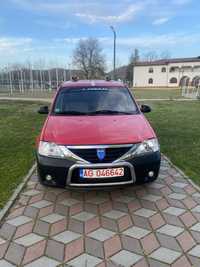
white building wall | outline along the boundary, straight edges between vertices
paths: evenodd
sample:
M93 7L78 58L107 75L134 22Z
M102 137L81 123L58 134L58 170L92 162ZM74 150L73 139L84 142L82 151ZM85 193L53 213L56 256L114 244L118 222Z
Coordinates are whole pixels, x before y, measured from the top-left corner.
M191 82L194 77L199 76L200 76L200 62L184 62L182 63L171 63L164 65L155 65L135 66L133 70L133 86L136 87L178 87L180 83L181 78L184 76L188 76ZM174 77L177 79L177 83L170 83L170 79ZM153 84L149 84L149 79L152 78L153 80ZM162 72L162 67L166 67L166 72ZM153 68L153 73L149 73L149 68ZM176 68L175 71L171 72L170 70L172 67ZM194 66L199 66L199 68L195 69ZM185 67L189 67L188 69Z

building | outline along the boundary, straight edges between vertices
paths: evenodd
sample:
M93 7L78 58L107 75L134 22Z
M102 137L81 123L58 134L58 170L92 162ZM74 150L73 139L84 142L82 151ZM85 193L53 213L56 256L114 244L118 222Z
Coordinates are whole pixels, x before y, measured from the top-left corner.
M133 86L136 87L177 87L187 85L196 86L200 86L200 57L184 58L178 58L163 60L165 59L152 61L151 62L147 61L142 62L142 61L136 63L133 69Z

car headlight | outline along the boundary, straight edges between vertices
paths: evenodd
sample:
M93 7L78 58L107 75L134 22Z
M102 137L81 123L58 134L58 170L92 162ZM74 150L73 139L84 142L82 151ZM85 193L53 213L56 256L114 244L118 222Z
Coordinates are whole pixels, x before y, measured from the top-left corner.
M116 162L120 161L121 160L127 160L133 158L133 157L142 155L147 153L156 152L160 150L160 147L157 139L155 138L153 139L151 139L143 141L142 143L134 144L132 148L125 154L121 157L116 160Z
M48 157L60 158L64 158L70 156L70 151L65 148L64 146L60 146L54 143L47 142L41 141L39 143L38 152L40 155Z
M155 138L153 139L151 139L143 141L137 148L134 152L134 155L139 155L151 152L156 152L160 150L160 147L157 139Z

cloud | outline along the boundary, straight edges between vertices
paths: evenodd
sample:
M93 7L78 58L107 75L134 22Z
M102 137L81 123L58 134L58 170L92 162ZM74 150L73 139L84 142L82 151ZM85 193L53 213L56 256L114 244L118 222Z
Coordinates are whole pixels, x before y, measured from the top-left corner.
M117 40L117 46L119 47L140 48L156 48L167 48L183 44L185 45L187 44L198 43L200 40L200 34L178 33L175 34L171 33L172 34L151 35L144 35L133 37L118 37ZM113 38L111 37L101 37L97 39L102 43L103 48L104 47L113 46ZM86 37L82 37L78 38L66 38L58 40L57 38L57 42L63 42L63 41L68 44L74 45L81 39L86 39Z
M160 25L164 24L169 21L169 18L167 17L162 17L164 18L159 18L154 20L152 24L155 25Z
M132 4L127 7L124 11L117 15L99 15L88 13L76 13L75 15L80 18L81 18L90 23L96 23L100 22L109 23L118 23L127 22L133 19L139 11L140 11L144 8L144 4L138 3L134 4Z
M13 53L11 52L13 52L18 48L25 48L31 44L32 43L32 39L30 38L12 38L4 37L0 37L0 51L3 52L5 51Z

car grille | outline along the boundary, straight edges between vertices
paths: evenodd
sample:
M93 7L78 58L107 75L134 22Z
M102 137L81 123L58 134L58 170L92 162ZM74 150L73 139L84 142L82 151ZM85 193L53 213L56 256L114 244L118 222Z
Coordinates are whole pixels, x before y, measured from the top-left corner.
M97 148L69 148L71 152L83 159L91 163L110 163L116 160L122 156L129 151L132 146L133 145L127 146L125 145L124 147L123 145L119 147L109 147L105 148L105 156L103 160L100 160L97 155Z

